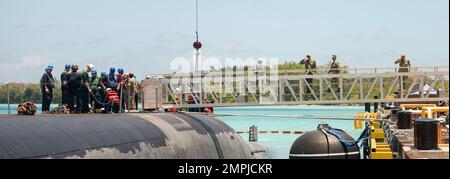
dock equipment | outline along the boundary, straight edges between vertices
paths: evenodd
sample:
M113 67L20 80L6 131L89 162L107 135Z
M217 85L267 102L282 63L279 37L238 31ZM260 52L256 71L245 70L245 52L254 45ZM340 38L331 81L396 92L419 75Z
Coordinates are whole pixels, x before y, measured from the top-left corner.
M365 68L345 69L349 73L341 74L327 74L325 69L318 69L317 75L305 75L305 70L279 70L275 68L271 68L264 71L256 71L255 67L229 68L207 72L180 73L148 75L156 77L142 80L144 97L143 110L151 110L162 105L168 105L173 108L227 107L250 106L299 105L347 104L384 103L388 104L399 103L436 103L440 101L448 101L448 87L449 67L414 67L410 73L398 73L396 68ZM178 96L181 100L172 100L173 96ZM338 79L336 84L332 83L333 79ZM309 78L313 80L312 84L308 83Z
M433 114L440 113L448 113L449 111L449 107L425 107L423 108L422 109L422 118L436 118L434 117L435 115ZM436 117L437 119L437 116Z
M37 158L90 159L94 158L107 159L228 159L252 159L253 155L247 143L225 123L210 117L205 116L170 113L138 113L134 114L122 114L100 115L93 114L79 115L54 115L22 116L0 115L0 159L33 159Z
M415 120L414 131L414 136L415 136L414 140L415 148L419 149L420 150L428 150L437 149L439 144L438 139L439 133L442 133L441 129L439 127L439 122L438 120L428 119L417 119L419 120Z
M286 134L299 135L307 133L308 132L302 131L298 131L282 130L272 130L270 131L262 130L260 131L256 131L255 135L256 134ZM240 131L236 133L241 134L246 134L246 133L250 134L252 132L250 131Z
M417 109L420 110L425 107L436 107L436 105L434 104L401 104L400 107L403 110Z
M345 132L339 129L334 129L326 125L320 125L316 131L311 131L299 137L294 143L291 148L289 158L292 159L361 159L359 148L357 144L360 141L355 141L352 137Z
M354 128L357 129L363 129L363 121L372 121L377 119L377 114L373 112L371 113L367 112L365 113L359 113L355 116L354 121Z
M258 128L254 125L250 127L249 130L249 141L252 142L256 142L258 139Z
M393 159L393 153L391 149L389 144L385 141L385 135L384 131L381 127L381 126L380 122L371 122L369 126L370 128L370 158L373 159Z
M410 111L398 111L397 114L397 128L400 129L411 129L413 126L413 113Z

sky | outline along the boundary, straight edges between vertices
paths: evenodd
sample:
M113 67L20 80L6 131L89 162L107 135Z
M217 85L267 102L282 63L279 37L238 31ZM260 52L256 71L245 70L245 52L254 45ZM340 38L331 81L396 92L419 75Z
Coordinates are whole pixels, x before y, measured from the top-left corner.
M251 57L278 58L280 62L301 60L307 54L312 54L319 64L326 64L332 54L338 55L341 63L353 67L385 67L394 66L393 62L402 52L407 53L414 66L449 65L449 0L316 0L312 1L298 0L199 0L200 12L200 21L199 25L200 39L203 43L202 53L203 57L232 58L247 58ZM109 66L122 67L129 72L133 72L141 79L146 74L169 73L172 60L179 57L192 59L193 49L192 44L195 39L195 0L0 0L0 82L38 82L48 63L55 66L54 75L59 76L65 64L94 64L98 71L109 71Z

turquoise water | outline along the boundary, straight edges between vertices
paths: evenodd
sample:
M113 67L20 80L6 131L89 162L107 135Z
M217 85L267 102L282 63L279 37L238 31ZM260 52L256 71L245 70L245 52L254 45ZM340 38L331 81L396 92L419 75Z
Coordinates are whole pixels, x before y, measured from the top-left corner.
M0 104L0 114L8 114L8 105L6 104ZM10 110L11 114L17 114L17 110L18 104L11 104L10 106ZM42 111L42 107L41 109L42 105L40 104L35 105L37 106L37 113L41 113ZM58 107L58 104L52 104L50 108L51 109Z
M278 118L250 117L235 116L231 117L218 117L237 131L248 131L250 126L254 125L258 126L258 130L284 130L307 131L316 130L318 124L325 123L330 124L332 127L344 130L357 139L362 132L362 130L354 130L353 121L306 119ZM364 111L364 107L359 106L355 107L318 106L277 106L275 107L244 107L218 108L213 111L217 114L255 114L278 115L306 115L334 117L345 117L352 118L356 113ZM267 159L288 159L290 148L293 143L300 135L267 134L259 134L257 143L269 149L263 157ZM248 141L248 134L241 134L242 138Z
M0 114L8 114L8 105L6 104L0 104ZM16 110L18 106L18 104L11 104L10 106L10 110L11 114L17 114L17 110ZM37 108L37 113L41 113L42 111L42 105L40 104L36 104ZM59 104L51 104L50 109L51 110L59 106L57 105ZM142 110L142 107L139 103L138 107L139 105L139 110Z
M355 138L359 137L362 131L353 129L353 121L343 121L329 120L307 119L277 118L254 117L236 116L231 117L220 117L218 118L231 126L236 131L248 131L249 127L253 125L257 126L259 130L284 130L307 131L315 130L318 124L325 123L330 124L332 127L342 129L346 131ZM278 115L307 115L327 117L345 117L352 118L356 113L364 111L364 107L359 106L353 107L323 106L277 106L273 107L241 107L215 108L215 114L253 114ZM267 134L260 134L258 137L258 144L265 146L268 150L264 156L267 159L288 159L290 148L293 143L300 135ZM7 105L0 104L0 114L8 114ZM16 114L17 103L11 106L11 113ZM242 138L248 142L248 134L241 134ZM41 105L38 105L38 112L40 112ZM58 105L52 105L52 108L56 107Z

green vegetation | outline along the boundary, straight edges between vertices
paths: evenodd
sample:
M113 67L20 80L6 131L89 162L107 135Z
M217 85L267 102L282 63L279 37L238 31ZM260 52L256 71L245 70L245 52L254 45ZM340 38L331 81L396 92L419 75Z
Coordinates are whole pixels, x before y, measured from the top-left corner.
M41 103L42 99L41 89L40 88L39 84L32 84L16 83L12 83L9 85L10 97L10 103L13 104L20 104L18 103L28 102ZM7 101L8 85L4 84L0 84L0 104L4 104L8 102ZM53 94L53 103L59 103L61 100L61 91L59 87L61 85L55 85L57 86Z

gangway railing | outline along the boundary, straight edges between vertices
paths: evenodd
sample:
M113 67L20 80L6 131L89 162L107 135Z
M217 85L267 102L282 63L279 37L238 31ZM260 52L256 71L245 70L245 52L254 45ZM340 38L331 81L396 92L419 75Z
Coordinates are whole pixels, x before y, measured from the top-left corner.
M143 80L144 90L144 109L151 108L158 108L164 105L176 108L246 106L283 105L310 105L333 104L352 104L402 102L431 102L448 101L448 66L435 66L433 67L412 67L408 73L399 73L397 68L382 67L378 68L357 68L352 74L351 69L342 74L327 74L325 69L313 75L304 75L305 70L285 70L267 69L263 71L253 71L249 68L245 69L226 69L219 71L192 73L170 74L152 75L155 77Z

